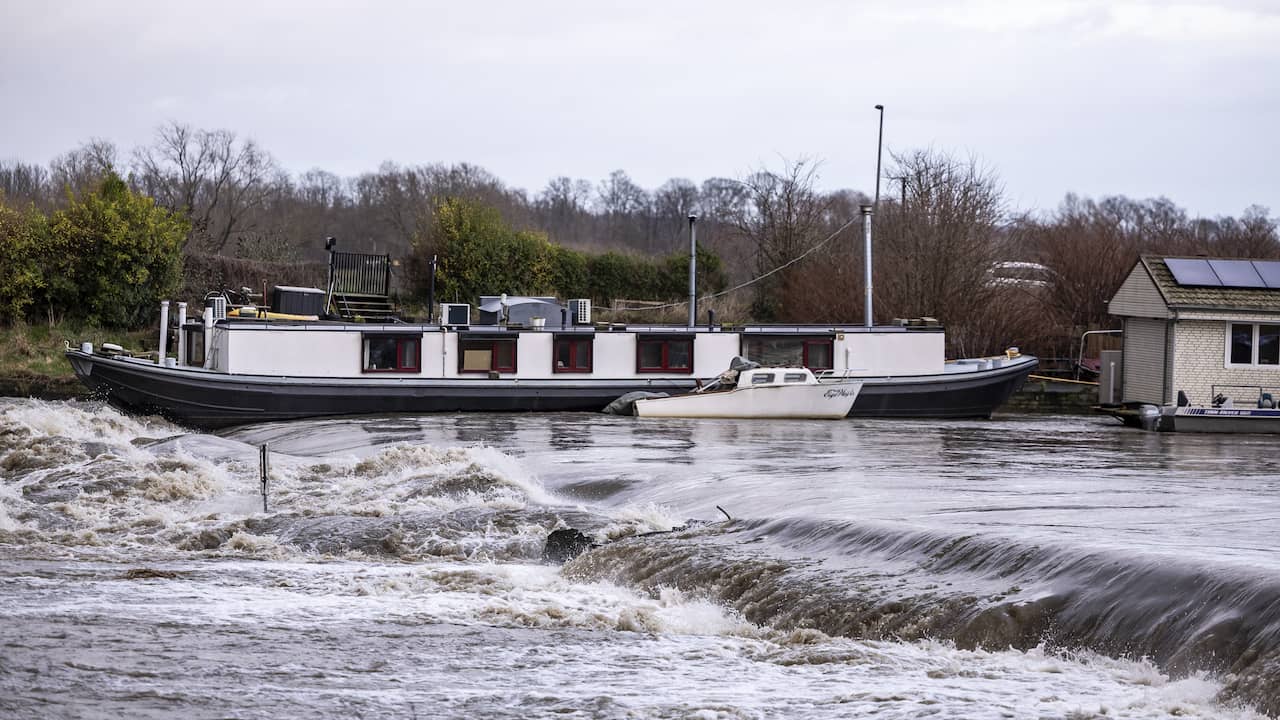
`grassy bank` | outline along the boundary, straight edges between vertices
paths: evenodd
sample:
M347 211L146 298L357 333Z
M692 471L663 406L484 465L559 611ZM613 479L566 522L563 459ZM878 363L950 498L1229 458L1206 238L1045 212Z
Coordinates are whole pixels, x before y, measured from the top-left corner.
M63 354L68 342L74 347L85 340L98 345L104 342L113 342L131 351L140 352L154 349L156 338L151 330L123 331L80 326L70 323L52 325L44 324L29 325L19 324L0 328L0 396L34 397L57 399L82 396L86 393Z

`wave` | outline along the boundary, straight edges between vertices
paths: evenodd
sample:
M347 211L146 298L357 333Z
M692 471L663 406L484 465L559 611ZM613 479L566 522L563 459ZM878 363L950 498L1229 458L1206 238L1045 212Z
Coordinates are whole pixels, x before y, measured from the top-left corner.
M750 622L779 629L816 630L828 635L875 640L946 639L961 648L1084 649L1120 658L1147 659L1178 678L1204 671L1223 677L1222 700L1248 702L1273 716L1280 710L1280 580L1233 566L1208 567L1161 557L1033 544L1011 539L831 522L782 520L731 523L613 543L584 554L565 566L569 576L584 580L607 580L653 591L669 586L728 605Z
M278 558L299 554L338 556L350 554L411 560L428 557L475 560L538 560L548 532L567 523L596 530L602 539L670 528L676 523L655 507L627 509L609 514L596 513L549 491L514 458L488 446L448 447L403 443L386 446L367 456L314 457L273 453L264 511L257 447L231 438L184 433L167 423L126 417L107 407L11 400L0 410L0 542L37 557L70 549L128 556L141 547L153 552L249 555Z

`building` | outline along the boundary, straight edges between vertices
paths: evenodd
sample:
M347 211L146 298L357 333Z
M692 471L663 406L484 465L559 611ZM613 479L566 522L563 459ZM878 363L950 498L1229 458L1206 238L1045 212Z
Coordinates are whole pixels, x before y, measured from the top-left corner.
M1280 261L1247 260L1218 258L1142 256L1109 302L1109 312L1123 319L1123 400L1167 404L1175 402L1180 390L1193 405L1209 405L1218 394L1230 398L1236 405L1254 404L1263 392L1280 395Z

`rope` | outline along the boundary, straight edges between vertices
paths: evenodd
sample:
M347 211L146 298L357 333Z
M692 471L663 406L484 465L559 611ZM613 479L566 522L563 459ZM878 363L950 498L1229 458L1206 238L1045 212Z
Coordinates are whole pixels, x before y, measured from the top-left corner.
M824 239L796 257L756 277L727 289L698 298L699 302L721 297L761 281L783 270L800 261L820 249L860 219L855 217L837 229ZM617 309L631 312L640 311L661 310L688 305L688 300L653 306L637 307L622 307Z

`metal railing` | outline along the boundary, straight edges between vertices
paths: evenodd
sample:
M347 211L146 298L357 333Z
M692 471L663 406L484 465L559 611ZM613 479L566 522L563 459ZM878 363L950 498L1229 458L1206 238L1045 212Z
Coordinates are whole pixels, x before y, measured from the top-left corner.
M333 292L344 295L351 294L388 297L390 293L391 257L386 255L330 251L330 270L333 283Z

